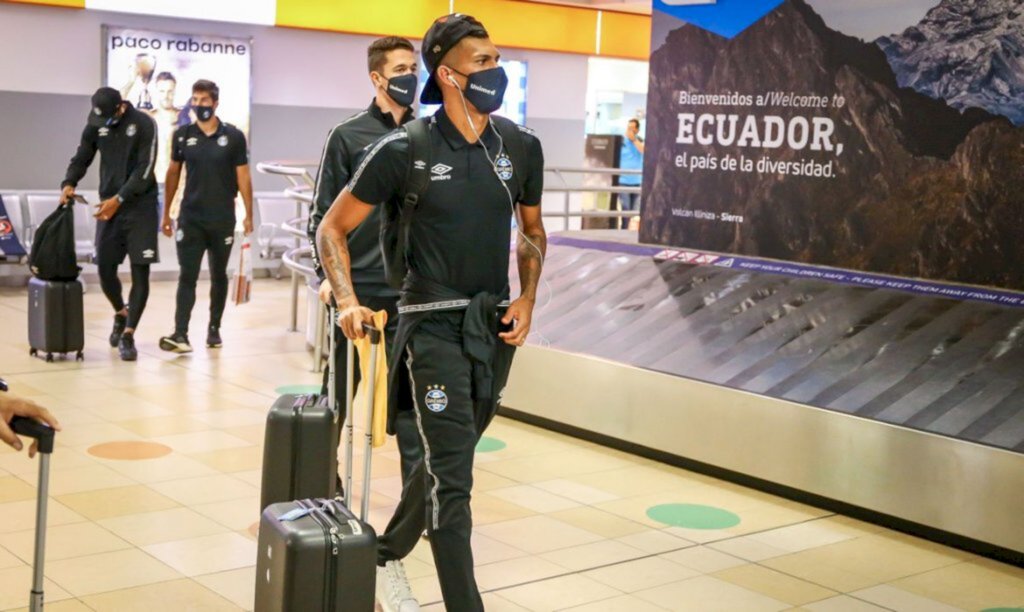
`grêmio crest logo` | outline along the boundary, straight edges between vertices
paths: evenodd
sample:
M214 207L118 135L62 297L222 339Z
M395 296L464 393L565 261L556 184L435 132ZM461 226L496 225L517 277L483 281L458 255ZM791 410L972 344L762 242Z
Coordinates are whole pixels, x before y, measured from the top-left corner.
M437 413L444 411L448 404L448 397L445 391L445 386L441 385L429 385L425 397L425 406L431 411Z
M513 165L509 157L505 153L501 153L495 161L495 172L502 181L508 181L513 177L514 171Z

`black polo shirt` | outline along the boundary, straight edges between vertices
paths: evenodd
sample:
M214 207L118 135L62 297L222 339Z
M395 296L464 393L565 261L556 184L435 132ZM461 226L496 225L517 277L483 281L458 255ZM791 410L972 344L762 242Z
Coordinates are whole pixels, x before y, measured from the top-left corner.
M236 168L248 164L247 146L244 134L232 125L219 120L217 130L211 135L207 136L196 123L180 127L174 133L172 145L172 161L184 163L187 175L180 216L181 220L215 223L235 223L235 198L239 190Z
M442 107L430 121L430 185L420 200L411 226L408 253L409 267L422 276L468 296L482 292L499 293L507 287L511 236L512 210L507 193L482 147L477 143L469 144L454 126ZM361 201L372 204L383 202L390 206L399 206L405 194L405 182L409 160L409 144L406 130L398 130L384 137L371 147L348 185L351 192ZM513 168L505 183L517 203L528 206L540 205L543 186L543 154L540 142L527 127L521 129L526 155L525 168ZM494 130L488 125L482 138L492 158L507 157ZM522 193L514 176L515 171L526 173ZM505 171L508 160L502 158L498 164Z

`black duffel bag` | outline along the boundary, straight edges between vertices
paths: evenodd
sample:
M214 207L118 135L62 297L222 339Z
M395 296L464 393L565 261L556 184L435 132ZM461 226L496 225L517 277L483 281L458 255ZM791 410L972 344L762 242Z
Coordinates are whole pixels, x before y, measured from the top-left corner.
M74 223L73 200L60 206L41 223L34 233L28 262L31 272L37 279L51 281L71 281L77 279L81 270L77 263L74 233Z

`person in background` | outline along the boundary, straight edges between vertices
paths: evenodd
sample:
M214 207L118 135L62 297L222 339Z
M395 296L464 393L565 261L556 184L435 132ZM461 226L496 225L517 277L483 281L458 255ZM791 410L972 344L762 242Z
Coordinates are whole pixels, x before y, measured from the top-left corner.
M236 221L235 197L241 191L245 208L244 234L252 233L252 183L248 162L247 143L243 133L232 125L222 121L215 115L219 100L219 87L211 81L202 79L193 84L191 103L198 122L177 129L173 135L172 156L165 182L165 204L161 231L168 237L175 236L180 267L174 333L160 339L160 349L177 353L192 352L188 337L189 322L196 297L195 290L204 254L208 254L211 283L210 296L210 318L206 341L207 348L221 348L222 341L219 331L229 289L227 268L233 245ZM171 220L171 205L177 192L183 164L187 173L176 233Z
M96 231L96 262L102 290L114 309L114 324L109 340L111 346L118 348L122 360L133 361L137 359L134 334L148 300L150 265L159 261L157 237L159 218L158 190L153 170L157 154L156 124L150 115L138 110L115 89L103 86L91 97L92 107L77 150L68 167L61 189L61 204L65 203L74 195L77 184L85 175L97 152L101 155L99 195L102 199L94 215L98 220ZM130 259L132 283L128 304L124 302L118 268L126 256Z
M628 123L620 154L620 169L643 170L644 141L640 136L640 121L636 118L631 118ZM638 211L640 207L641 194L634 193L628 194L618 194L619 211ZM642 176L638 174L628 174L619 176L618 185L626 187L640 187L642 183ZM631 217L621 217L619 228L628 229L630 225Z

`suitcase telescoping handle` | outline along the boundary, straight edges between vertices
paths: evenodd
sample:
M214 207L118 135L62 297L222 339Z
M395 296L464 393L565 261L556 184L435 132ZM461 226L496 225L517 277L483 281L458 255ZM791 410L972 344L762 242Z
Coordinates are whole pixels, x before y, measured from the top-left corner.
M365 521L368 516L372 449L372 436L373 406L375 394L376 365L378 352L383 335L382 331L364 322L362 328L371 341L370 369L365 378L367 386L367 408L365 434L364 465L364 475L360 519ZM354 374L356 366L356 358L354 344L350 339L346 346L347 366L346 386L345 453L345 466L346 474L343 500L347 508L352 509L354 432L353 405L355 392L354 383ZM332 308L331 315L332 325L337 326L336 314Z
M17 434L37 439L40 458L34 556L33 579L29 608L31 612L42 612L44 599L43 584L46 522L48 496L49 462L54 446L55 433L52 428L33 419L16 416L11 422L11 428Z

